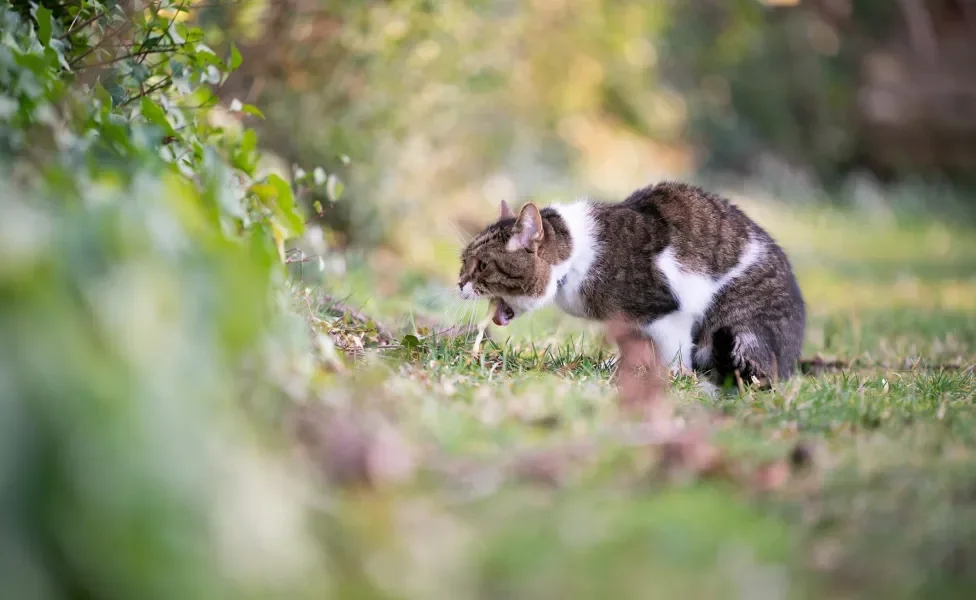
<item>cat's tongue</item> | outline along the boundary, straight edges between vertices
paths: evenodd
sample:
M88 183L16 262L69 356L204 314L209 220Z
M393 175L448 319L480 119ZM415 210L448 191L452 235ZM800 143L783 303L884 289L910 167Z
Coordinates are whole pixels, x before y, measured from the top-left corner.
M495 309L492 320L497 326L506 326L514 316L514 312L502 299L497 299L495 303Z

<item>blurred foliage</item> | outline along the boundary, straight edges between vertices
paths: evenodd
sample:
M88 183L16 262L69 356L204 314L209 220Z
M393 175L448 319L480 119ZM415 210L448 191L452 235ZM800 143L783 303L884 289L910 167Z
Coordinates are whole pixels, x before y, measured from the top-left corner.
M309 377L317 371L305 323L290 311L284 244L305 230L291 182L275 172L260 174L256 132L231 119L230 126L217 124L213 91L242 60L234 46L220 56L203 42L203 31L179 18L184 8L173 2L83 2L49 5L0 2L0 338L0 576L5 592L19 598L237 598L238 584L250 577L234 557L234 547L255 545L254 531L221 530L219 515L240 510L227 486L254 485L257 470L246 449L269 434L260 424L276 422L286 398L302 396ZM262 412L264 420L242 418L242 408ZM239 114L260 114L256 107L231 106Z
M910 19L921 18L938 33L953 22L955 1L915 2L820 0L805 2L630 0L427 1L423 0L359 3L330 0L208 1L193 13L203 26L239 41L246 62L221 91L221 97L261 105L269 120L261 129L268 147L289 161L322 164L333 170L345 170L344 155L357 159L349 172L351 200L330 210L329 223L363 243L404 235L398 223L446 222L438 216L467 216L461 204L487 206L501 197L542 196L571 189L614 197L657 177L686 175L694 169L764 175L771 169L801 171L813 184L842 182L850 175L864 170L886 179L937 172L964 179L976 161L965 149L973 111L962 109L959 123L939 123L947 105L969 106L952 64L971 64L976 46L949 29L935 65L925 63ZM909 83L922 75L933 77L923 98ZM901 73L899 89L873 73ZM921 7L920 17L905 7Z

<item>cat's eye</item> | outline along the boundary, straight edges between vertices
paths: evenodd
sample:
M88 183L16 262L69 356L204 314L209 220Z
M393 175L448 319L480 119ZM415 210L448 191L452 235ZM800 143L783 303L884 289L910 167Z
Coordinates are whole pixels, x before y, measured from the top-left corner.
M478 260L476 267L476 272L480 273L484 271L487 267L486 261L482 260Z

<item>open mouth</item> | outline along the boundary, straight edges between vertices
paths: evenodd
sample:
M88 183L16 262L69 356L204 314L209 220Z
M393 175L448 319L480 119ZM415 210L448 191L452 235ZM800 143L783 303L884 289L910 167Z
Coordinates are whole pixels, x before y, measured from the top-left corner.
M515 318L515 312L502 298L495 298L495 311L491 320L498 326L506 326L511 320Z

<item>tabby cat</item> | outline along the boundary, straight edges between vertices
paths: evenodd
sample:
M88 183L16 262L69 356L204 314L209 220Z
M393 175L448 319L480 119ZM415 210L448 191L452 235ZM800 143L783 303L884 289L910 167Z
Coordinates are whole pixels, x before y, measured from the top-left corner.
M458 285L462 299L495 298L494 323L501 326L524 314L554 301L563 311L578 317L601 321L622 319L654 340L659 354L672 370L693 369L720 385L731 382L736 373L746 382L788 378L794 373L800 356L805 327L805 304L787 256L766 232L729 201L690 184L666 182L640 189L616 204L583 201L540 208L528 202L517 215L502 200L499 220L480 232L463 251Z

